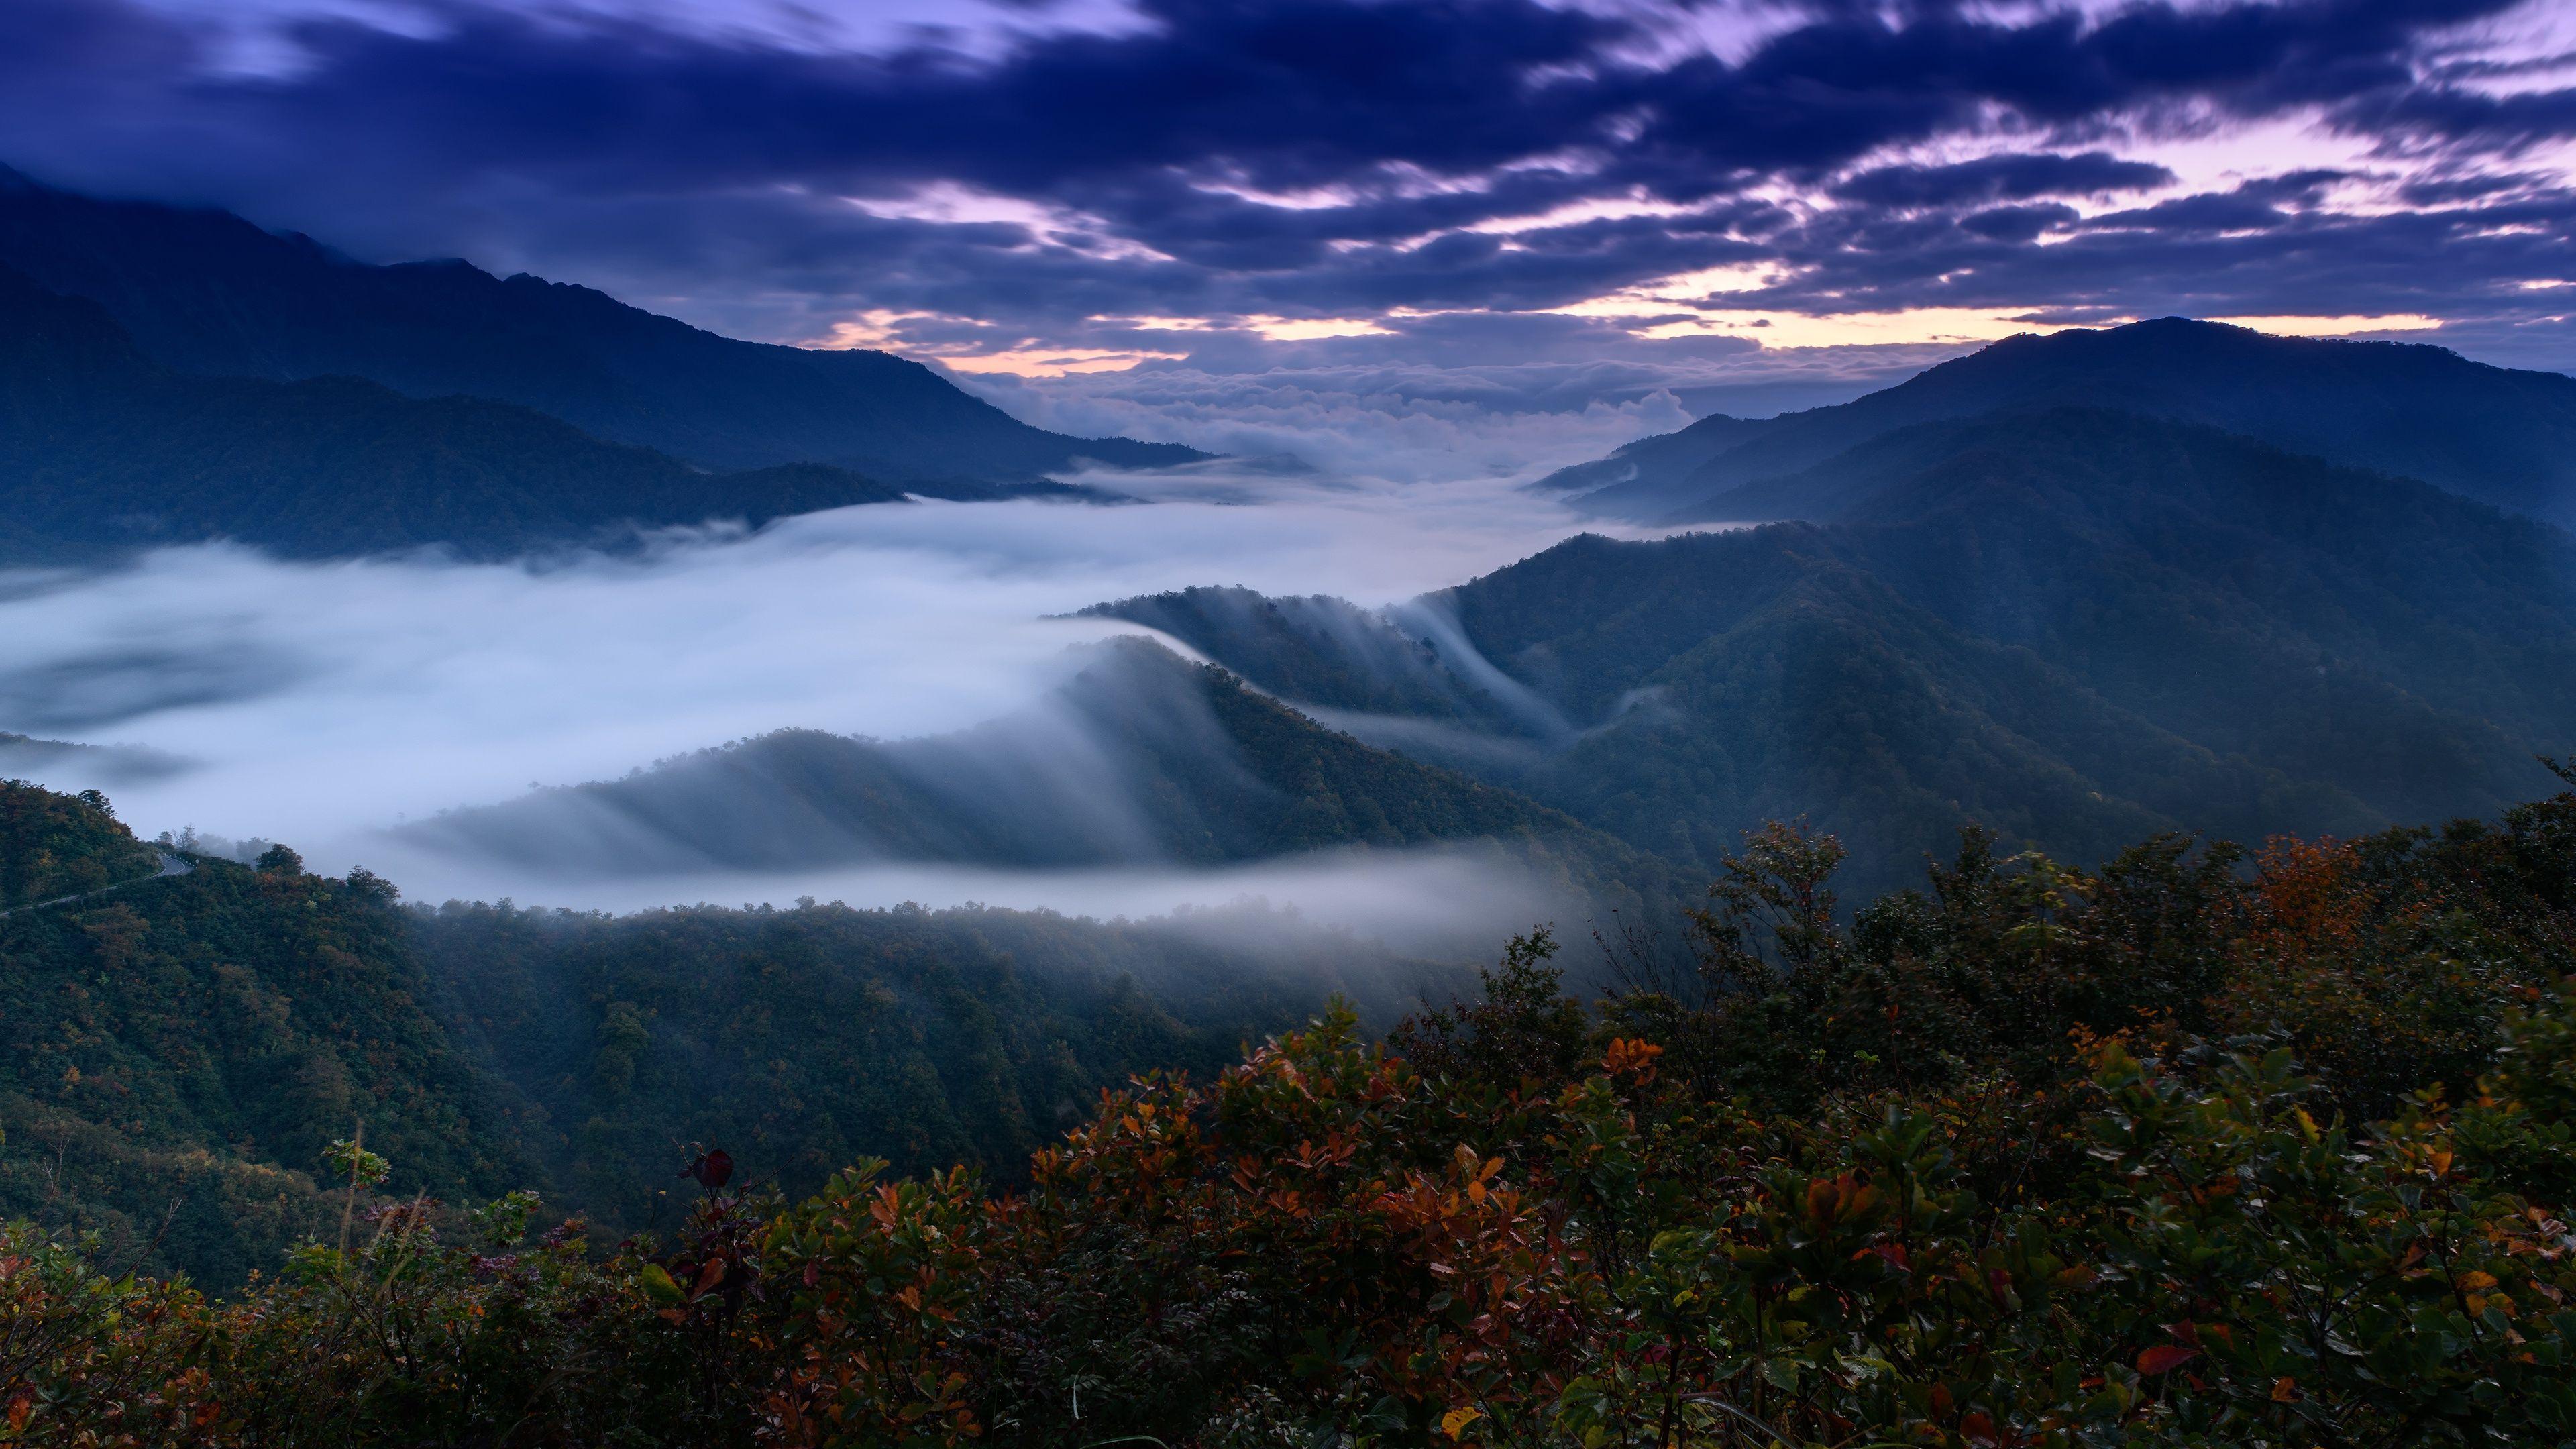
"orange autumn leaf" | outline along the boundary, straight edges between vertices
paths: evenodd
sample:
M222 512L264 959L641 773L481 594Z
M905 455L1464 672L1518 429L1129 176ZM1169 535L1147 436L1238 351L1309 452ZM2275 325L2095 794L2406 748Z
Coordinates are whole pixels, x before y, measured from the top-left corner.
M2138 1371L2151 1376L2167 1373L2200 1356L2200 1350L2180 1345L2160 1345L2141 1352L2137 1362Z
M1605 1074L1616 1075L1624 1071L1636 1071L1641 1080L1651 1080L1654 1072L1654 1059L1663 1053L1663 1047L1643 1040L1621 1038L1612 1040L1606 1051L1603 1066Z

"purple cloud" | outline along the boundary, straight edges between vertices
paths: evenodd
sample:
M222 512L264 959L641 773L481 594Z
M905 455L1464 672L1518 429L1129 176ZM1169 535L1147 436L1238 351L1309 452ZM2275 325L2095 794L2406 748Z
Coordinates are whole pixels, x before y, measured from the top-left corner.
M2576 128L2556 57L2516 51L2508 31L2546 0L2297 0L1995 12L1940 3L1746 12L1723 53L1693 41L1702 12L1512 0L1144 0L1083 29L1049 9L972 34L894 30L861 44L643 10L515 8L426 0L399 26L345 12L282 10L261 34L275 64L239 66L240 31L136 0L22 0L0 11L0 156L56 184L228 206L378 258L445 253L592 283L730 331L796 340L868 315L878 335L919 346L1140 348L1158 318L1211 318L1217 331L1159 333L1160 350L1280 356L1247 319L1355 318L1447 350L1423 314L1541 314L1720 268L1752 277L1726 304L1805 315L1948 307L2066 316L2424 313L2488 338L2552 324L2547 283L2569 279L2570 178L2533 159ZM2260 125L2301 149L2213 174L2208 148Z

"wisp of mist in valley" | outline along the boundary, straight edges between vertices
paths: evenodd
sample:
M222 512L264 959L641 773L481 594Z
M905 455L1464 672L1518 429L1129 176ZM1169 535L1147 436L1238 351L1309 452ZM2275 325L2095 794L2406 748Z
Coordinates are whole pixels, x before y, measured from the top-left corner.
M759 528L668 529L623 550L568 549L514 562L459 562L433 550L312 564L224 543L161 550L111 569L18 573L0 595L0 631L33 642L0 675L0 714L31 735L103 748L21 755L20 773L67 790L105 786L143 832L194 830L200 837L289 840L318 868L379 870L424 899L505 897L612 911L699 900L783 902L799 896L877 904L963 900L1147 916L1250 896L1409 938L1545 911L1564 903L1491 851L1421 849L1348 860L1344 851L1271 865L1224 867L1175 859L1122 824L1133 812L1095 725L1052 701L1101 643L1141 629L1077 612L1107 601L1223 581L1274 595L1328 594L1366 606L1396 605L1544 548L1584 525L1514 479L1388 480L1215 465L1160 475L1087 475L1137 501L1108 507L1021 501L885 504L804 515ZM521 849L442 828L439 817L561 785L613 780L675 757L788 728L892 742L1018 719L997 758L989 739L961 753L956 769L979 757L1032 778L994 782L987 798L1019 811L1049 810L1043 829L1074 843L1066 856L1017 869L907 856L903 846L846 838L797 860L755 862L693 848L702 831L682 812L645 843L631 826L591 826L590 850L551 851L532 818L506 832ZM1437 923L1406 903L1450 902ZM601 844L597 829L622 830L631 849ZM1336 711L1315 711L1335 726L1366 728ZM1178 729L1187 712L1147 707Z

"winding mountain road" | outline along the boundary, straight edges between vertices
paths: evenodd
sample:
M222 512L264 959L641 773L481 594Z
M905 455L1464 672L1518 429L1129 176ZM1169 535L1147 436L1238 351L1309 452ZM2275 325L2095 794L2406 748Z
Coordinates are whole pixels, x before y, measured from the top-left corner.
M171 851L157 850L160 860L160 868L154 875L109 885L92 891L73 894L0 910L0 918L21 912L62 905L106 894L148 881L182 876L193 871L194 866L184 858Z

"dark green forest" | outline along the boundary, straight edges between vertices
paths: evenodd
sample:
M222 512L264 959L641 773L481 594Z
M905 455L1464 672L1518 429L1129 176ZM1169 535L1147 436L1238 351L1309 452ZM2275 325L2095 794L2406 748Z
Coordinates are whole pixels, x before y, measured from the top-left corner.
M723 1144L785 1191L809 1192L847 1163L872 1156L924 1174L962 1163L1012 1182L1030 1153L1087 1112L1100 1091L1156 1068L1211 1073L1336 990L1372 1002L1387 1021L1456 974L1255 906L1148 926L988 908L857 910L835 904L751 910L702 907L613 917L452 903L411 919L416 945L470 1049L525 1103L549 1187L607 1233L675 1225L686 1198L664 1174L684 1143Z
M325 1149L363 1124L365 1144L397 1164L388 1190L470 1202L525 1186L615 1232L675 1222L669 1165L680 1144L719 1141L758 1159L764 1182L802 1194L849 1161L876 1155L924 1172L965 1160L1007 1177L1105 1088L1154 1068L1213 1070L1339 988L1391 1019L1456 973L1255 905L1143 926L996 909L684 909L611 918L491 905L404 906L394 885L361 872L326 880L275 851L258 868L198 856L191 872L0 922L0 1214L88 1232L135 1265L223 1288L278 1266L286 1246L329 1225ZM22 785L0 785L0 862L46 861L44 883L150 877L158 860L97 804Z
M0 792L0 908L12 908L91 891L153 874L161 867L158 855L112 819L101 796L73 797L40 790L11 789Z

